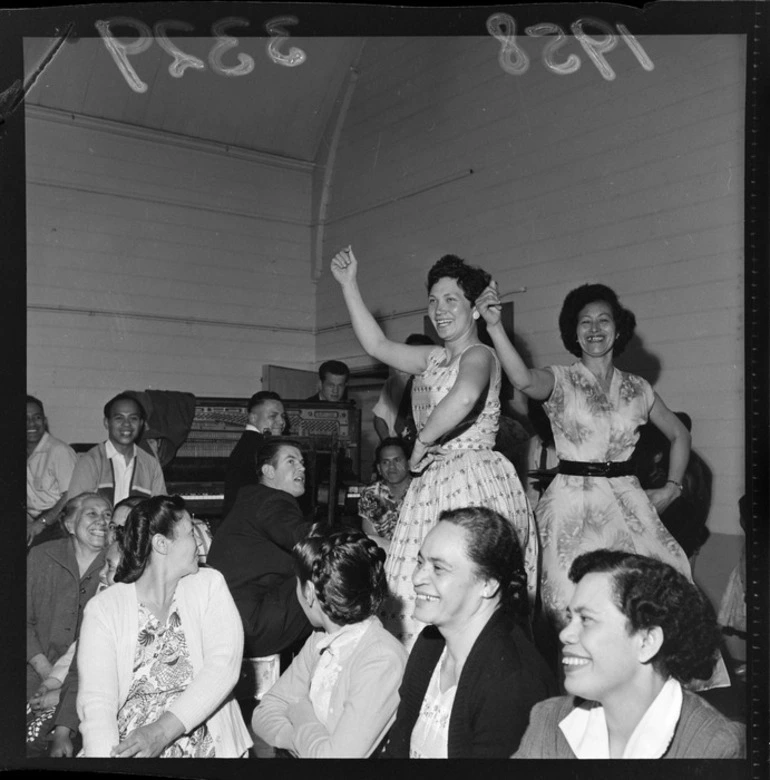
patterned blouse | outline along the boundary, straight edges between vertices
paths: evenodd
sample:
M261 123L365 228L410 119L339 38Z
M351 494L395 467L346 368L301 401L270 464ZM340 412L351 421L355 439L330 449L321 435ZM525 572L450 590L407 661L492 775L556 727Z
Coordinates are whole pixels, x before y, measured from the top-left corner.
M394 499L388 485L385 481L378 481L373 484L362 489L358 506L358 513L361 517L370 521L378 535L388 540L392 539L394 529L396 524L406 491L402 495L401 499Z
M139 605L138 638L134 660L133 681L126 701L118 713L118 726L121 742L133 730L156 721L168 708L171 703L183 692L193 679L193 671L185 636L175 599L165 624L161 624L155 615L142 604ZM181 736L162 751L160 758L203 758L215 756L214 743L205 722L189 733Z

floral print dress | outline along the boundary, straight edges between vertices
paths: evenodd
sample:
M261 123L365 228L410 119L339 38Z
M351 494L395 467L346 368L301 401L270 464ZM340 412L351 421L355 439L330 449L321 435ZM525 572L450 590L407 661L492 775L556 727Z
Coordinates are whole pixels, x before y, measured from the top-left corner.
M138 638L134 660L133 679L126 701L118 713L118 728L121 742L134 729L155 722L187 687L193 679L193 670L183 628L175 600L173 600L165 625L143 604L139 604ZM215 757L214 743L205 722L189 733L183 735L166 747L160 755L161 758L198 758Z
M573 560L582 553L603 547L652 556L672 565L691 579L690 564L684 552L659 519L655 509L635 476L613 477L587 477L558 474L540 499L536 512L542 547L542 599L544 609L559 630L566 623L566 606L574 585L569 581L568 570ZM638 428L647 421L654 401L654 391L645 379L615 368L608 393L603 392L598 380L581 361L568 366L550 366L554 376L554 388L544 407L551 422L559 459L598 462L623 462L631 457L638 439Z
M501 379L500 364L494 351L490 350L494 356L494 366L484 408L472 426L442 446L445 457L430 464L420 475L413 479L405 496L394 531L385 566L390 595L385 601L380 614L384 626L410 650L425 624L412 618L415 598L412 580L419 550L425 537L437 522L441 511L471 506L484 506L499 512L514 525L523 554L530 600L534 602L537 586L538 536L527 498L513 466L501 453L493 450L500 412L499 395ZM414 379L412 390L412 408L418 431L422 429L434 408L450 391L458 377L460 356L447 364L448 354L442 346L431 351L427 369Z

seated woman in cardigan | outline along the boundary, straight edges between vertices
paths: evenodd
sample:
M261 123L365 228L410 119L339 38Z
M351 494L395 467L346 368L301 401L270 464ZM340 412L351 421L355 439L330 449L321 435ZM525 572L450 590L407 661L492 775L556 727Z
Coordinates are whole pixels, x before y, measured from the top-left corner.
M120 542L122 557L115 575L115 584L92 599L86 609L78 642L77 659L79 683L77 707L85 757L135 757L224 758L245 756L252 743L238 706L231 694L240 673L243 643L242 621L222 575L213 569L199 568L197 543L192 521L181 497L154 496L133 507L126 521Z
M557 691L552 674L521 626L527 626L527 583L521 550L512 524L495 511L480 506L443 511L436 526L425 536L412 579L416 594L415 619L431 624L421 632L410 654L400 691L401 703L382 755L386 758L462 758L505 757L515 750L526 728L531 707Z
M387 589L384 571L385 552L361 531L350 529L330 531L319 524L313 527L309 535L294 546L293 553L297 575L297 593L300 604L315 629L289 667L256 707L252 720L253 731L268 743L301 758L363 758L369 756L382 740L394 718L398 702L398 689L406 659L406 652L400 642L385 630L376 615Z
M683 687L695 679L709 679L715 664L720 636L712 606L696 587L667 563L635 554L599 548L575 558L568 576L576 584L568 608L568 623L560 635L567 696L551 699L534 706L528 728L515 758L739 758L745 756L744 726L728 720L698 695Z

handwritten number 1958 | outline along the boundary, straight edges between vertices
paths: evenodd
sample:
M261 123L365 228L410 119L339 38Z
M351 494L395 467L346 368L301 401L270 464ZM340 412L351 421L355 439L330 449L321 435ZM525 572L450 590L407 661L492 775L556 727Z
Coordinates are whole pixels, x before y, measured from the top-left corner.
M571 31L586 53L596 66L603 78L609 81L616 79L615 73L604 55L618 46L618 38L609 24L594 18L582 18L571 24ZM529 68L529 57L516 43L516 21L507 13L495 13L489 17L486 24L488 32L502 44L498 59L502 68L508 73L521 76ZM571 53L561 64L555 61L556 52L566 43L566 36L562 28L555 24L546 22L528 27L524 31L529 37L558 36L544 47L542 54L544 64L552 72L562 76L573 73L580 69L581 61L577 55ZM654 69L654 64L640 44L624 25L618 23L617 28L622 38L645 70L650 71ZM595 27L603 33L603 38L592 37L585 32L585 26Z
M152 30L142 21L127 17L114 17L108 20L97 20L95 25L106 47L131 89L139 93L147 92L147 84L142 81L129 61L129 57L137 55L147 50L152 44L154 36L158 43L173 59L168 69L172 77L181 78L187 68L205 70L205 63L199 58L183 51L169 39L167 30L188 31L194 29L189 23L175 20L164 20L156 23ZM238 65L225 66L222 55L239 45L238 39L225 33L228 28L249 26L248 20L229 17L212 24L212 32L217 39L209 53L207 62L215 73L228 77L243 76L253 71L256 61L249 55L242 52L237 55ZM298 24L297 18L288 16L269 20L264 27L271 37L267 45L267 55L274 63L287 67L294 67L306 61L306 53L297 47L291 47L288 54L281 53L278 46L290 37L284 25ZM137 39L127 44L117 39L112 32L113 27L129 27L135 32Z

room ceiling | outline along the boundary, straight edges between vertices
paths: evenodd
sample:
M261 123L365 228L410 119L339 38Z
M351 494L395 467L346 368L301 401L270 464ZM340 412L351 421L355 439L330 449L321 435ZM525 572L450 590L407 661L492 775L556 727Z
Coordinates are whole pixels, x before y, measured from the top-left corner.
M127 61L139 80L148 86L141 94L130 87L128 79L101 38L85 38L63 44L26 97L29 104L240 147L308 162L315 162L323 133L344 87L347 75L362 46L362 38L293 38L283 43L279 52L288 53L290 45L303 50L307 59L293 68L278 64L268 54L266 38L242 38L237 46L222 52L219 61L209 59L216 38L172 38L175 46L202 61L204 68L186 68L181 77L173 77L168 70L174 59L154 38L146 50L127 56ZM32 73L56 41L50 38L25 38L25 74ZM227 75L216 71L238 67L240 54L249 56L254 68L244 75ZM126 44L138 39L126 37Z

